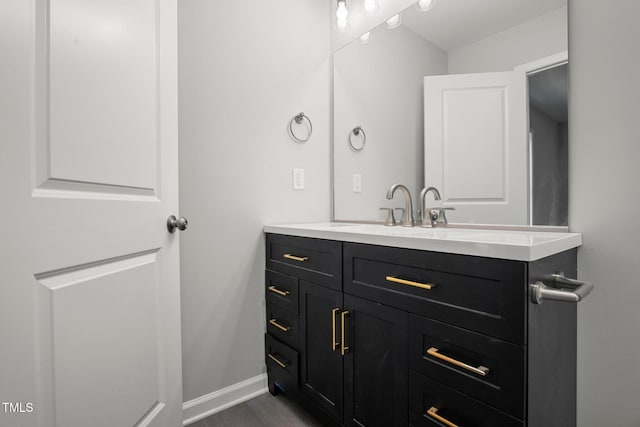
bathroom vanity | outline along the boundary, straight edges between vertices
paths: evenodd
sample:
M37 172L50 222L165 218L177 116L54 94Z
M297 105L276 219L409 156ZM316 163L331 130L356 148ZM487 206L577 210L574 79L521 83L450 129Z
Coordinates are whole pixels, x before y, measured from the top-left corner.
M266 325L265 346L269 391L273 394L284 393L337 425L384 426L574 426L576 422L576 304L551 299L578 300L586 295L584 286L558 290L551 275L559 273L576 278L576 249L581 243L581 234L471 229L391 227L369 224L326 223L266 226Z

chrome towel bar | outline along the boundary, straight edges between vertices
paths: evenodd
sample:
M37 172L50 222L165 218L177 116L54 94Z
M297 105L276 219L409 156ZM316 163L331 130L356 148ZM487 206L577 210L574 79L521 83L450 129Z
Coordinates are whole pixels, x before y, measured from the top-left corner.
M530 285L532 296L533 303L542 304L543 300L548 300L568 302L579 302L592 292L594 286L592 283L569 278L565 277L563 273L553 274L549 277L557 284L565 286L561 287L549 287L540 281Z

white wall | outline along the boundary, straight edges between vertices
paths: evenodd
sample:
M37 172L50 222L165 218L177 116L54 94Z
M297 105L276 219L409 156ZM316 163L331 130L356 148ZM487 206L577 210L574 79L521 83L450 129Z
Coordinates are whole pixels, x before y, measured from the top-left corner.
M578 253L578 273L580 278L595 282L595 291L578 306L578 426L583 427L640 427L640 282L638 276L640 199L638 185L640 181L640 148L637 123L640 116L640 85L638 79L640 56L637 44L640 39L640 3L636 0L615 0L604 3L598 0L569 0L569 24L570 65L569 69L570 99L569 117L570 229L583 233L584 243Z
M234 1L180 0L179 5L179 72L180 214L189 219L189 229L181 234L181 260L184 399L189 401L264 373L264 242L262 226L269 223L330 220L330 162L331 154L329 128L330 68L329 2L322 0L273 1L252 0ZM290 119L302 110L312 121L314 130L310 141L304 144L293 142L286 133ZM293 167L305 169L306 191L292 191L292 171Z
M504 31L449 53L449 73L453 74L482 72L505 71L512 70L515 66L523 64L567 50L567 8L563 7Z
M380 26L371 35L369 44L352 43L334 54L334 193L335 218L341 220L384 220L386 215L379 207L404 207L402 196L397 194L392 202L385 199L385 194L390 185L400 182L408 187L415 200L424 182L423 80L425 75L447 74L447 54L405 27L389 30ZM366 144L363 150L355 152L349 148L347 138L352 129L358 125L362 126L367 136ZM352 174L360 174L362 178L362 193L352 192ZM359 137L353 137L353 141L360 142Z

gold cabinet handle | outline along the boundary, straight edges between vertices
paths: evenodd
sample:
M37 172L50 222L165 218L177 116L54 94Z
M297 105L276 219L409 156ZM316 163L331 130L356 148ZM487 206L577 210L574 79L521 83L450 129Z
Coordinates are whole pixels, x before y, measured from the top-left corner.
M447 362L470 371L474 373L482 376L486 376L489 372L489 368L482 366L475 367L459 361L447 356L440 353L438 348L432 347L427 350L428 354L439 359Z
M283 368L285 368L289 365L287 363L283 362L280 360L275 356L270 353L269 352L268 357L271 359L276 363Z
M286 296L290 294L290 291L283 291L279 289L272 285L273 286L269 286L267 289L272 292L282 296Z
M458 427L458 425L437 414L438 408L434 407L432 407L427 411L427 415L433 418L449 427Z
M335 321L336 317L336 313L341 309L339 308L334 308L332 311L332 351L336 351L340 344L340 343L336 342L336 323Z
M420 288L429 290L436 286L435 284L427 283L423 283L397 278L393 276L386 276L386 280L390 282L406 285Z
M349 311L343 311L341 314L341 355L343 356L349 351L349 347L345 346L345 317L349 315Z
M281 324L275 319L270 319L269 322L272 325L285 332L287 332L292 329L290 328L292 327L284 326Z
M301 257L290 254L284 254L283 257L287 259L303 262L308 260L308 257Z

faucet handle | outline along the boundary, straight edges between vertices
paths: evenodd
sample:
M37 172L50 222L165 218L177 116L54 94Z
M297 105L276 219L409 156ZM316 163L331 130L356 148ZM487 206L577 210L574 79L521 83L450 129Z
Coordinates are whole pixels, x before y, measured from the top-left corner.
M437 219L439 215L438 210L439 212L439 208L428 208L422 213L421 218L421 226L424 227L434 227Z
M380 210L384 210L388 211L388 212L385 224L387 226L395 226L396 222L393 211L393 208L383 207L380 208Z
M441 207L436 209L437 211L436 221L435 219L436 224L444 224L444 225L448 224L448 222L446 216L446 211L451 210L455 210L455 207Z
M448 224L445 211L450 210L455 210L455 207L435 207L426 209L426 215L423 216L421 226L424 227L434 227L440 224L444 225Z
M404 220L405 213L405 209L403 208L394 208L394 211L400 211L401 220L401 224L404 224L403 220Z

